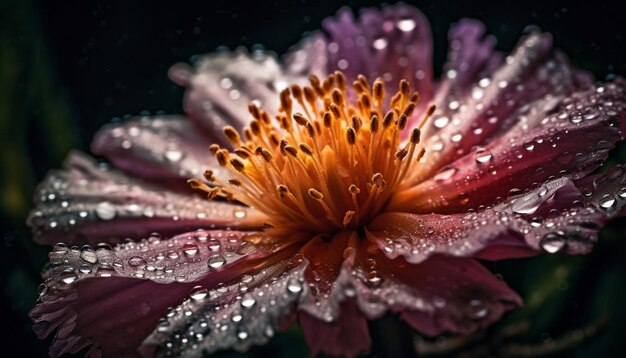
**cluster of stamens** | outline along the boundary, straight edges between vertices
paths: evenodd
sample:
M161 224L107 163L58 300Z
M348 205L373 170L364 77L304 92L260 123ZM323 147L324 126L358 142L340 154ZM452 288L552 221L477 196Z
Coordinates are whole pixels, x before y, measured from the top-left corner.
M212 170L205 170L205 180L217 186L211 186L197 178L189 181L193 188L205 191L210 199L223 198L240 202L262 211L269 219L265 226L279 229L313 232L318 234L331 233L344 229L357 229L366 224L382 211L392 196L405 187L415 171L409 169L424 155L424 149L419 147L420 129L434 111L434 105L430 105L416 127L412 129L405 143L401 143L401 137L420 99L419 92L410 93L409 83L403 79L399 84L399 91L385 104L384 82L378 78L371 87L364 75L352 83L356 105L352 105L347 99L349 95L345 77L341 72L335 72L322 82L315 76L310 76L310 85L303 87L295 85L280 92L280 112L273 120L268 113L253 104L248 105L253 120L243 132L243 138L233 127L224 127L224 134L233 147L231 151L214 144L209 148L221 167L226 168L232 177L226 181L216 178Z

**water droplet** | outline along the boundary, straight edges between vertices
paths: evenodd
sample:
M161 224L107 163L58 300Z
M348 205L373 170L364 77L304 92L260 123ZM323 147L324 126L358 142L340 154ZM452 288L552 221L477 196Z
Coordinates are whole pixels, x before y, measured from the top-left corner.
M437 128L444 128L449 122L449 117L444 116L438 118L433 121L433 125Z
M237 337L241 340L246 340L244 339L248 338L248 333L245 331L240 331L237 333Z
M626 187L622 188L617 192L617 194L621 199L625 199L626 197Z
M55 253L65 253L69 251L69 247L64 243L58 243L54 246L53 251Z
M208 290L205 288L201 286L196 286L191 290L190 297L191 299L195 301L200 301L205 299L208 294Z
M565 247L566 243L565 237L558 233L547 233L541 238L539 245L545 252L550 253L556 253L560 251Z
M176 162L180 161L183 157L184 155L182 151L175 149L171 149L164 152L164 158L171 162Z
M295 278L288 281L287 288L288 292L293 293L298 293L302 290L302 286L301 282L297 279L295 279Z
M386 48L388 43L387 39L386 39L382 37L373 41L372 45L375 49L380 50L382 50Z
M609 209L615 204L616 200L613 195L609 194L604 194L600 199L599 204L601 208L605 209Z
M110 203L105 201L98 204L95 209L95 213L98 218L105 221L113 219L116 215L116 209L114 205Z
M470 316L475 319L480 319L485 318L488 314L489 313L488 308L484 305L482 301L477 299L473 299L475 300L471 300L469 304L470 308Z
M245 295L244 295L241 300L240 303L242 307L246 308L250 308L256 304L256 301L253 295L249 293Z
M487 149L478 149L475 153L474 157L475 157L476 162L481 163L485 163L489 162L492 158L492 152Z
M91 270L92 266L88 264L81 264L79 268L79 272L83 274L87 274L91 272Z
M80 258L87 262L93 264L95 264L98 260L96 253L89 247L81 249Z
M132 256L128 261L128 263L131 267L141 269L139 268L144 268L147 264L147 262L143 257L139 256Z
M454 167L450 166L444 166L433 178L436 182L441 182L449 179L459 170Z
M247 213L245 210L241 209L236 209L234 210L233 211L233 216L236 218L241 219L246 217Z
M216 254L208 258L207 263L209 267L210 268L217 269L224 265L226 262L225 258L220 254Z
M167 257L170 259L176 259L180 256L179 255L177 252L173 251L172 251L168 253Z
M69 271L65 271L60 274L59 278L61 282L67 285L71 284L72 283L78 279L78 275L72 270L70 269Z
M411 31L415 28L417 24L416 24L415 20L411 19L403 19L399 21L398 21L396 25L401 31L407 32Z
M370 271L367 276L367 281L371 287L378 287L380 286L382 282L382 278L377 271Z
M194 257L199 251L199 246L192 242L187 242L181 248L186 257Z

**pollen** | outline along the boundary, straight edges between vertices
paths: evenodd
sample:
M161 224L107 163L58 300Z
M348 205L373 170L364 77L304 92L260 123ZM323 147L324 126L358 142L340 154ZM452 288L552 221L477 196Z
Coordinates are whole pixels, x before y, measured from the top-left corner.
M192 188L204 191L211 200L223 198L239 202L258 209L268 217L267 230L304 231L316 234L331 234L344 229L357 230L363 227L384 210L392 197L407 188L425 151L420 145L421 129L436 108L432 104L417 121L411 120L420 99L419 93L410 93L410 84L405 80L400 81L397 92L386 101L384 81L378 79L371 85L364 76L359 76L349 89L345 76L339 70L322 80L312 75L307 86L294 85L280 92L280 112L273 119L267 112L251 103L248 107L252 120L241 136L233 127L224 127L224 134L232 146L226 149L212 144L210 152L230 175L228 179L217 179L212 169L205 170L204 181L195 178L189 181ZM418 123L412 128L406 128L410 121Z

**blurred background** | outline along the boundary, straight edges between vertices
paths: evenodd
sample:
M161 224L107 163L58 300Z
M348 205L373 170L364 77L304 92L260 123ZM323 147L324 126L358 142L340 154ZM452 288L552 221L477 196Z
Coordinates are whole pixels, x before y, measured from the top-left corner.
M1 333L0 356L47 356L48 341L36 340L26 315L36 300L41 270L47 259L48 248L33 244L29 230L24 224L35 185L50 168L59 167L71 147L87 151L94 132L105 123L130 115L162 113L182 113L182 90L167 80L166 71L174 63L189 60L192 55L210 52L221 46L229 47L261 45L282 54L306 32L319 28L322 19L332 15L343 5L355 9L378 4L373 1L269 1L265 2L207 1L196 4L179 1L160 4L153 2L0 0L0 226L0 271ZM626 356L626 220L620 219L607 226L592 254L583 257L549 256L485 264L524 297L526 305L506 316L504 320L486 331L467 338L443 337L430 341L415 336L391 315L370 324L374 342L372 354L378 356L413 356L413 339L428 356L571 356L575 357ZM486 23L488 31L497 36L499 50L511 50L527 25L534 24L553 34L556 46L565 51L576 66L588 70L600 80L626 74L626 47L623 4L619 2L519 2L511 4L499 1L472 2L415 1L415 5L425 13L431 22L435 47L435 67L438 75L445 58L448 28L462 17L475 17ZM251 350L249 356L306 356L308 351L298 328L293 327L264 346ZM620 145L612 154L610 163L626 162L626 145ZM222 356L241 356L226 351Z

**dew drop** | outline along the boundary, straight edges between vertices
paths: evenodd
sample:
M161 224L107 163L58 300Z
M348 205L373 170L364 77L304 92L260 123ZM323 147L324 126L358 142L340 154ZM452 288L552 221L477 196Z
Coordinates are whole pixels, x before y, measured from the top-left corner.
M171 162L176 162L180 161L183 157L184 155L182 151L175 149L171 149L164 152L164 158Z
M438 118L433 121L433 125L437 128L444 128L449 122L449 117L444 116Z
M478 149L475 153L474 155L476 162L481 163L485 163L489 162L492 158L492 152L487 149Z
M550 253L556 253L560 251L565 247L566 243L565 237L558 233L547 233L541 238L539 245L545 252Z
M403 19L397 22L397 26L401 31L408 32L414 30L417 24L416 24L415 20L411 19Z
M114 205L109 202L104 201L98 204L95 209L95 213L98 218L105 221L113 219L116 215L116 209Z
M236 218L240 219L245 218L247 214L245 210L240 209L236 209L234 210L233 211L233 216Z
M256 304L256 301L253 295L248 293L249 294L244 295L241 300L240 303L242 307L246 308L250 308Z
M199 246L192 242L187 242L181 248L186 257L193 257L197 255L199 251Z
M382 50L386 48L388 44L388 40L382 37L373 41L372 45L375 49L380 50Z
M208 294L208 290L205 288L201 286L196 286L191 290L190 297L191 299L195 301L200 301L205 299Z
M432 178L436 181L441 182L449 179L459 170L454 167L450 166L447 166L443 168Z
M610 194L604 194L600 199L599 204L601 208L605 209L609 209L615 205L616 199Z
M207 263L209 267L210 268L217 269L224 265L226 262L225 258L220 254L216 254L208 258Z
M98 261L97 255L96 254L92 249L88 247L81 250L80 257L80 258L89 263L94 264Z
M302 289L302 285L299 280L294 278L294 279L289 280L287 287L288 292L293 293L299 293Z
M78 276L73 270L69 270L71 271L66 271L61 273L59 277L62 283L68 285L72 283L77 280Z
M131 267L136 268L144 268L147 264L147 262L143 257L139 256L132 256L128 261L128 263Z

